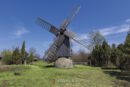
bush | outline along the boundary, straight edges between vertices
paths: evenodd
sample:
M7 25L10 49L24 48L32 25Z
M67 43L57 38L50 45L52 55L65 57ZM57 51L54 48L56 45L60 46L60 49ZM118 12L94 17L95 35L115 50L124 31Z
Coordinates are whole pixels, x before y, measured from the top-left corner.
M4 50L1 54L2 58L2 62L6 64L12 64L12 52L9 50Z
M22 63L21 60L20 52L18 47L16 47L13 52L12 56L13 64L21 64Z

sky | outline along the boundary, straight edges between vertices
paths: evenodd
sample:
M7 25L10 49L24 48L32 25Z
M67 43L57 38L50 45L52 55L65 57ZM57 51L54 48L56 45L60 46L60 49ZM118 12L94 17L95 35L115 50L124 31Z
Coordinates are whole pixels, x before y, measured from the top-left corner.
M93 31L100 31L101 33L106 39L110 45L113 43L117 44L124 43L125 38L129 29L130 23L130 0L0 0L0 51L4 50L5 49L12 49L18 46L21 47L23 40L24 42L25 39L28 52L30 48L34 48L40 56L44 55L45 50L47 50L50 45L55 37L54 35L37 25L36 22L37 17L40 17L54 25L58 28L62 23L64 19L68 16L71 11L76 5L80 5L81 7L80 11L79 12L71 23L67 28L76 33L77 33L78 37L82 38L86 38L86 34ZM83 47L75 43L71 43L75 45L73 45L73 50L76 51L83 49Z

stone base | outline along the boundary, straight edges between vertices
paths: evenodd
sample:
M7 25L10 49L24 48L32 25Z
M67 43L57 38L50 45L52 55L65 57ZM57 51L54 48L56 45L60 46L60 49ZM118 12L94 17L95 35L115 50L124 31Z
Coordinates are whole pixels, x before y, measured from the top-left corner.
M55 65L56 68L73 68L73 63L71 59L70 58L66 58L62 57L62 58L57 59L54 65Z

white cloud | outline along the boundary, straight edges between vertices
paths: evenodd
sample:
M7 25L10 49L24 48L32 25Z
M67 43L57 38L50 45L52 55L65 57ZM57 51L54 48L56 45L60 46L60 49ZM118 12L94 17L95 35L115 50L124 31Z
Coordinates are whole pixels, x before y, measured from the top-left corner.
M113 34L117 34L127 32L129 31L129 24L122 24L118 26L114 26L106 28L98 29L101 34L105 36L112 35Z
M105 36L108 35L115 33L115 31L116 27L110 27L106 28L98 29L101 34Z
M26 34L30 32L26 29L26 28L21 26L17 26L15 31L13 33L14 37L17 37L15 38L20 37L21 37Z
M98 31L104 36L109 36L110 35L122 33L127 32L130 30L129 26L130 28L130 23L126 23L116 26L108 27L104 28L94 29L95 32ZM89 39L88 36L90 34L86 33L87 34L84 33L82 34L77 35L78 39L82 40L86 39L85 40Z
M128 19L124 22L128 22L126 23L130 22L130 19Z
M128 32L130 29L129 30L130 24L130 19L127 19L124 23L116 26L114 26L103 28L99 29L101 28L97 29L94 30L97 31L98 30L102 35L106 37L110 35L118 34L126 32ZM78 45L74 43L76 42L74 42L72 40L74 52L78 52L80 50L84 50L89 51L86 49L84 49L84 47ZM81 34L77 35L79 40L88 40L89 38L88 37L88 33L84 34L86 33ZM115 42L117 44L119 44L119 42L116 42L116 39ZM112 43L114 42L110 42L108 43ZM127 22L127 23L126 24L126 22ZM129 22L129 23L128 24L128 22Z

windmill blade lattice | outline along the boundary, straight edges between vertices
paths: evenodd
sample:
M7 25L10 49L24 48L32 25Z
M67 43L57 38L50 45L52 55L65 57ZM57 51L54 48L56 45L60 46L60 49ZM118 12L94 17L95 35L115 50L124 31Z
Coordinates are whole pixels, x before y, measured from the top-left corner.
M47 52L46 52L44 57L45 61L49 62L53 62L58 58L57 55L56 55L62 44L65 38L64 35L59 35L61 36L58 36L50 47Z
M66 29L72 20L76 15L79 11L80 9L80 5L77 6L73 9L71 13L64 21L60 28L62 29Z
M77 34L69 30L68 30L64 32L65 35L72 39L79 44L85 47L85 48L89 48L90 46L89 47L90 38L86 39L81 39L80 36L79 38Z
M41 26L41 27L54 34L55 35L57 35L59 31L56 27L44 20L39 17L38 16L36 23Z
M89 42L89 40L87 39L83 39L83 40L77 37L73 37L75 38L72 38L75 42L79 44L88 49L90 49Z

